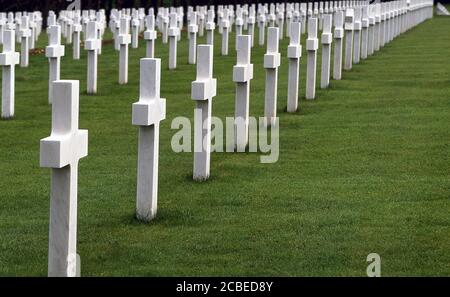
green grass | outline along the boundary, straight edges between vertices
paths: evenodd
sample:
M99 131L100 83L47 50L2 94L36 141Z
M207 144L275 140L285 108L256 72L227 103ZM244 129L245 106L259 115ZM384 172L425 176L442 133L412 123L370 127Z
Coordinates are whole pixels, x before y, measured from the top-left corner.
M280 159L275 164L259 164L259 153L213 153L211 163L211 179L204 183L192 182L192 153L173 153L169 142L176 131L170 129L171 120L177 116L193 117L194 102L190 98L191 83L195 78L195 66L187 64L187 41L184 35L179 45L179 69L167 71L168 47L157 40L156 55L162 59L161 96L167 98L167 118L161 125L160 150L159 202L157 219L150 224L141 224L134 219L136 184L137 128L131 125L131 104L138 100L139 59L145 56L145 46L130 51L129 85L118 86L118 53L106 44L99 59L98 96L86 96L86 51L78 62L73 60L71 47L66 45L66 55L62 61L61 78L80 80L80 128L89 129L89 156L79 163L78 226L78 249L83 276L131 275L296 276L365 276L366 256L372 252L380 253L382 260L382 275L450 275L450 193L450 70L449 41L450 18L435 17L399 37L345 74L342 81L332 81L329 90L317 90L317 100L305 102L304 98L306 54L304 49L301 65L301 110L295 114L286 114L287 62L285 56L288 40L284 39L280 46L283 58L279 73ZM31 56L29 69L16 68L16 118L0 122L0 276L46 276L47 270L50 170L39 167L39 140L49 135L51 126L51 107L47 104L48 64L44 56ZM234 35L230 36L230 56L220 57L220 36L216 33L214 74L218 81L218 94L213 101L213 115L223 118L234 114L234 84L232 80L232 68L235 63ZM258 117L263 114L265 74L262 65L265 49L256 45L252 54L256 74L251 84L251 115ZM47 43L44 31L38 46L43 47Z

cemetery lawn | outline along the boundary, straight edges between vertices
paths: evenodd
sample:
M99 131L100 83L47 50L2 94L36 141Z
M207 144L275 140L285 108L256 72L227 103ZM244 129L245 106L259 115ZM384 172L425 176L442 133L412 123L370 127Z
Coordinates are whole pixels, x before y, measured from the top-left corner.
M156 55L162 58L161 96L167 98L167 118L161 126L159 193L158 217L149 225L134 220L138 129L131 125L131 104L138 100L139 59L145 55L145 47L141 38L139 50L130 49L129 85L118 86L118 53L114 51L111 43L104 45L99 61L98 96L86 96L86 53L83 49L81 61L72 61L72 47L66 45L66 56L62 59L61 78L80 80L80 128L89 130L89 156L81 160L79 166L78 219L78 246L82 276L365 276L367 254L375 252L381 255L383 276L411 276L450 275L450 68L449 41L450 18L435 17L399 37L349 72L345 71L341 81L332 80L329 90L317 90L317 101L304 101L306 55L304 38L300 88L301 110L295 114L286 114L287 67L286 50L289 41L285 38L279 47L283 57L279 73L280 157L276 164L259 164L260 153L213 153L211 159L211 179L203 183L192 182L192 153L172 153L170 142L175 131L170 128L171 120L177 116L193 117L194 102L190 99L191 82L195 79L195 67L187 64L188 43L185 30L179 45L178 70L168 71L168 46L157 40ZM39 167L39 139L49 136L51 125L51 107L47 104L48 62L42 53L30 57L30 68L16 67L16 117L12 120L0 120L0 276L45 276L47 272L50 170ZM220 57L220 37L216 31L214 73L218 81L218 94L213 101L213 115L222 118L234 115L234 84L232 80L232 68L235 63L234 35L230 36L230 56ZM258 117L263 114L265 73L262 65L265 49L256 45L251 56L256 75L251 83L250 114ZM47 42L44 30L37 47L44 48Z

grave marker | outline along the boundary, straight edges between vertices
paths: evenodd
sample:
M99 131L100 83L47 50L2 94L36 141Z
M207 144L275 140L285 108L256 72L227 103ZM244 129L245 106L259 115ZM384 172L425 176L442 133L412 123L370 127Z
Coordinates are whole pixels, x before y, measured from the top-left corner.
M80 59L80 36L82 28L81 24L80 23L80 17L79 15L75 15L73 25L73 59L78 60Z
M307 68L306 91L306 99L310 100L315 99L316 75L317 60L318 40L317 36L318 30L318 19L314 17L308 19L308 39L306 40L307 58Z
M342 76L342 55L343 47L342 40L344 36L343 21L343 12L338 10L335 14L335 18L334 43L335 44L334 49L334 59L333 74L333 78L336 80L340 80Z
M262 46L264 45L265 41L265 34L266 18L264 14L259 14L258 19L259 37L259 45Z
M217 82L213 77L213 47L210 45L199 45L197 52L197 76L196 81L192 82L192 99L196 101L196 106L194 114L194 155L193 178L194 180L201 181L208 179L210 174L211 133L212 98L216 96Z
M88 130L79 130L78 125L79 95L79 81L60 80L53 82L52 96L54 100L52 108L52 130L50 136L40 141L40 167L52 168L51 187L48 261L48 277L71 277L76 276L77 258L76 253L77 231L77 197L78 163L80 159L88 155Z
M65 50L64 46L60 44L61 42L61 28L59 25L55 25L48 28L49 36L49 45L46 47L45 54L49 61L49 91L48 96L49 104L53 103L52 102L52 97L51 97L53 93L52 89L53 85L53 82L60 79L60 60L63 55L64 57Z
M368 6L363 6L362 9L362 23L361 42L361 59L366 59L368 54L368 35L369 25L368 10Z
M368 19L369 19L368 38L368 50L367 48L368 55L372 55L374 52L374 31L375 21L374 12L373 10L374 6L370 5L368 10L369 14Z
M137 186L136 215L137 219L148 222L156 216L157 210L158 184L159 135L159 129L160 121L164 120L166 116L166 100L160 97L160 85L161 63L160 59L146 58L140 60L140 93L139 101L133 104L132 113L132 124L139 126L138 162L137 169Z
M227 56L228 54L228 48L229 32L230 26L229 13L228 9L225 9L222 21L222 42L221 53L223 56Z
M120 26L119 30L120 34L118 36L118 43L120 46L119 72L119 84L128 84L128 47L131 42L131 37L129 33L129 25L130 21L129 21L128 17L122 17L120 20Z
M352 68L353 54L353 40L354 18L354 10L350 8L346 10L345 21L345 35L346 43L345 54L345 58L344 69L347 70L351 70Z
M98 51L100 47L100 41L97 37L97 33L98 23L95 21L88 21L86 28L86 35L85 48L88 52L88 56L87 83L87 94L97 94L97 73L98 55Z
M29 63L29 42L31 35L31 31L29 28L29 20L28 16L22 16L22 19L20 27L21 48L20 57L20 66L23 67L28 67Z
M132 32L131 39L131 45L133 49L134 49L138 48L139 42L139 32L140 22L136 13L132 19L131 26L131 34Z
M170 70L176 69L177 65L177 48L178 36L180 33L177 22L177 14L175 13L171 13L170 16L169 36L169 69L172 69Z
M255 16L255 11L254 6L251 6L247 21L247 26L248 33L251 37L251 45L253 48L254 44L254 39L255 32L254 34L255 28L255 21L256 23Z
M267 42L267 52L264 56L264 67L266 70L265 93L265 111L264 115L265 119L265 124L267 127L275 125L276 121L277 101L278 75L278 67L280 66L281 60L279 49L279 28L273 27L269 27L267 33L268 37Z
M235 142L237 151L241 152L245 151L248 141L249 117L250 84L250 80L253 79L253 64L251 64L251 35L239 35L237 42L237 63L233 69L233 80L236 84L235 111Z
M188 25L189 39L189 52L188 63L190 64L194 64L196 63L196 59L197 39L197 34L198 30L197 21L197 14L196 12L192 12L190 16L190 24Z
M146 57L149 58L154 58L155 54L155 42L157 37L157 33L154 29L155 18L153 14L151 14L146 17L146 26L147 30L144 33L144 38L146 41Z
M324 14L323 17L323 23L322 28L323 26L322 38L321 43L322 41L322 57L321 80L321 88L326 88L329 86L330 78L331 51L331 46L333 37L331 32L332 26L332 14Z
M4 30L3 33L3 51L0 55L0 66L2 66L2 103L1 118L12 118L14 115L15 87L15 65L19 63L19 53L15 52L15 30Z
M354 10L354 33L353 54L353 63L357 65L360 61L361 51L360 52L361 44L361 31L362 27L361 20L361 8L357 6Z
M302 48L300 43L301 35L301 22L290 22L289 37L290 35L290 43L287 50L287 56L289 60L288 90L287 99L287 112L296 112L298 108L299 79L300 57L301 59Z
M206 44L210 45L214 45L214 33L215 29L214 16L214 11L212 10L208 10L207 19L206 26L205 24L206 34Z

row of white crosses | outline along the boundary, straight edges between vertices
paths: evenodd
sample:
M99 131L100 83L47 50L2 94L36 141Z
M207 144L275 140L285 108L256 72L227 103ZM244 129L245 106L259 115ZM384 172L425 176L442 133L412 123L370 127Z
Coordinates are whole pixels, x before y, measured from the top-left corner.
M0 44L3 44L4 37L4 33L6 30L10 30L14 31L13 37L15 42L21 43L21 60L20 67L28 67L28 54L29 50L35 48L35 44L41 32L42 26L42 14L39 12L33 12L29 13L25 12L16 12L15 14L11 12L7 13L7 14L2 12L0 15Z
M95 39L99 40L98 54L101 54L102 48L101 43L102 37L105 31L106 21L105 11L102 9L98 11L88 10L60 11L58 19L53 11L49 11L49 14L47 20L48 27L55 25L59 25L61 28L61 33L65 40L66 44L72 44L73 53L72 56L74 60L80 59L81 34L83 33L84 41L86 41L88 34L91 39L94 38L91 34L87 32L88 23L94 21L98 24L96 26Z
M319 16L319 25L324 23L326 12L334 12L335 18L334 38L335 42L333 79L342 79L342 40L345 26L346 54L344 69L350 70L353 63L359 63L360 58L366 58L417 21L412 21L404 15L411 10L419 21L423 16L429 17L429 13L415 12L424 5L429 7L429 3L416 1L397 1L373 5L360 5L361 2L348 3L335 1L323 4L288 4L285 9L293 15L287 23L290 31L290 24L306 19L302 15L315 16ZM97 11L83 11L80 24L80 11L62 11L57 23L55 14L51 11L47 20L50 26L48 32L53 31L46 54L50 63L49 89L52 82L59 79L60 58L64 55L64 49L55 30L50 28L59 24L67 40L74 42L73 59L79 59L79 42L80 28L84 33L85 41L89 35L90 45L95 45L95 50L87 45L88 57L88 94L96 93L97 69L97 55L101 53L101 37L105 29L104 10ZM112 12L112 16L119 15L116 39L120 51L119 70L119 83L124 84L128 82L128 45L131 41L129 33L130 15L134 17L135 35L146 26L147 30L145 35L148 42L147 57L154 57L154 43L157 35L154 29L153 9L148 10L151 15L144 21L145 13L144 9L128 10ZM15 19L10 12L7 18L1 13L0 20L8 19L5 22L0 21L0 27L4 23L6 28L15 29L19 34L21 41L21 66L28 66L29 42L35 41L40 31L37 25L41 23L40 13L33 13L26 15L17 14ZM176 43L179 38L180 16L184 15L178 8L171 11L172 20L167 29L167 36L171 35L169 68L176 69ZM231 28L232 19L228 16L234 16L234 6L219 7L220 26L223 36L222 55L228 54L228 32ZM251 29L254 10L253 6L236 6L236 24L238 33L242 33L242 28ZM322 43L324 49L321 82L321 88L327 87L329 79L327 61L330 39L329 25L323 30ZM207 44L213 44L214 24L214 7L197 7L200 16L207 14L206 18ZM272 25L281 24L281 17L274 17L275 11L284 12L284 5L272 4L269 10L267 5L260 5L257 10L261 17L267 17ZM315 97L315 58L310 58L307 80L306 96L309 100ZM190 53L188 62L195 65L195 54L196 42L194 38L190 38ZM189 25L191 37L196 34L196 23L205 23L203 18L199 17ZM89 33L87 23L95 20L97 26L91 25L97 33ZM317 49L307 49L310 57L314 57ZM317 37L311 36L309 43L314 45ZM27 25L31 18L34 25ZM195 18L192 9L189 16ZM49 101L51 104L51 91L49 91ZM355 4L355 8L345 8ZM342 18L345 11L345 23ZM299 8L302 13L295 13ZM162 9L163 13L170 9ZM307 12L303 12L307 6ZM312 32L316 32L313 27Z
M51 82L52 114L52 129L50 137L41 140L40 165L52 169L48 276L79 276L76 249L77 203L77 190L78 160L87 156L88 138L88 131L78 129L79 89L78 81L58 80ZM158 177L159 122L165 119L166 111L165 99L160 98L160 82L161 60L153 58L143 58L141 62L140 89L139 101L133 105L132 124L139 126L138 165L136 215L139 220L150 221L155 217L157 211ZM192 84L192 99L196 101L194 117L194 158L193 179L198 180L206 180L210 174L212 98L216 95L217 83L213 76L213 48L210 44L197 46L197 78ZM253 67L250 61L251 49L251 35L240 35L237 40L237 63L233 70L233 79L236 83L236 117L244 119L235 126L236 147L238 151L243 150L248 140L249 84L253 76ZM280 55L278 51L279 35L280 30L276 27L269 27L267 53L264 58L264 65L266 69L266 101L265 116L268 124L272 125L276 112L277 69L280 64ZM394 19L389 24L385 36L387 41L418 23L430 17L430 2L415 2L415 6L410 6L407 17L399 21ZM301 27L300 22L291 22L289 32L291 40L288 50L290 65L289 86L294 89L287 93L295 92L295 78L298 78L298 61L301 55L300 35ZM317 35L318 19L313 17L308 20L308 40L307 44L308 60L315 61L318 44ZM51 43L48 57L55 58L62 52L60 42L60 26L50 26ZM14 40L11 30L7 31L5 42L6 48L0 57L0 61L9 61L7 66L17 64L18 58L8 40ZM322 46L328 47L322 55L329 55L331 24L331 15L323 15ZM97 52L99 39L95 37L95 21L86 23L88 51ZM343 11L338 11L337 15L342 24L334 29L342 29ZM291 111L295 110L295 98L288 101ZM330 59L324 59L328 64Z

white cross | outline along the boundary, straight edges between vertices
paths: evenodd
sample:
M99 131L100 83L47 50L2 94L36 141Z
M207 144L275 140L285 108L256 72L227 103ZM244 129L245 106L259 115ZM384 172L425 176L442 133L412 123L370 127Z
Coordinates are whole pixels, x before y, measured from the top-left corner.
M280 31L279 38L281 40L283 39L284 35L284 12L280 10L279 10L277 14L277 18L276 19L277 25Z
M289 59L289 71L288 84L287 107L287 112L296 112L298 107L298 100L299 78L299 65L301 56L302 48L300 43L301 35L301 22L291 22L289 31L290 39L290 43L287 50L287 56Z
M318 22L317 18L308 18L308 37L306 41L307 59L307 67L306 90L306 99L310 100L315 98L316 73L317 60L318 40L317 36L318 30Z
M180 32L177 21L177 13L173 12L170 14L169 37L169 43L170 41L169 50L169 69L176 69L177 65L177 46L178 36Z
M40 141L40 167L52 168L50 212L48 276L76 276L76 260L77 222L77 190L78 164L79 160L88 155L88 130L79 130L78 125L79 97L79 81L60 80L53 83L52 128L50 136Z
M223 17L221 21L222 33L222 40L221 53L223 56L227 56L228 54L228 48L230 25L230 21L229 16L230 12L228 9L224 9L223 13Z
M189 40L189 50L188 63L190 64L194 64L196 63L196 59L197 39L197 34L198 30L197 21L197 13L193 11L190 15L189 26L188 24Z
M346 42L345 57L344 69L349 70L353 69L352 68L353 48L353 41L354 19L354 11L352 8L348 8L345 13L345 26L344 24Z
M118 36L118 42L120 46L119 72L119 84L128 84L128 46L131 41L131 37L129 33L129 28L130 24L128 17L122 17L120 20L120 26L119 30L120 34Z
M149 58L154 58L154 47L155 41L157 37L156 31L154 29L155 22L155 18L153 14L151 14L146 17L146 26L147 30L144 33L144 38L147 42L146 53L146 57Z
M5 29L6 25L6 19L4 17L3 13L1 13L0 18L0 44L3 44L3 33Z
M45 55L49 60L49 104L53 103L52 102L52 83L55 81L60 79L60 59L63 55L64 57L65 49L61 42L61 28L59 25L55 25L48 28L49 38L49 44L46 48Z
M281 60L279 50L279 29L275 27L268 27L267 51L264 57L264 67L266 70L265 97L265 126L272 126L275 122L276 118L277 96L278 72L278 67L280 66Z
M256 20L255 17L255 7L252 5L250 8L247 21L248 25L248 33L251 37L251 45L253 48L254 44L254 33Z
M385 43L386 33L386 10L387 6L386 3L382 3L381 6L380 10L381 16L380 39L380 46L383 47L384 47ZM405 22L406 20L406 14L405 16Z
M342 40L344 36L343 21L344 17L343 16L343 12L339 10L335 12L335 22L334 39L335 43L334 50L334 57L333 78L336 80L340 80L342 75L342 57L343 47Z
M82 27L80 23L81 20L79 15L75 15L74 17L72 30L73 40L73 59L77 60L80 59L80 36L82 28Z
M210 172L211 133L211 122L212 98L216 95L217 85L217 81L212 77L213 73L213 47L210 45L199 45L197 52L197 78L192 84L192 91L191 96L193 100L196 100L196 106L194 114L194 155L193 178L195 180L205 180L209 178Z
M235 111L235 142L237 150L241 152L245 151L248 141L249 108L250 90L250 81L253 77L253 64L251 64L251 35L240 35L237 40L237 63L233 68L233 80L236 84Z
M0 55L0 66L2 66L2 105L1 118L10 118L14 116L14 104L15 82L15 65L19 63L19 53L15 53L15 31L11 30L5 30L3 33L3 51Z
M259 45L262 46L264 45L265 41L265 31L266 21L266 17L262 12L258 17L259 38Z
M322 47L322 57L321 80L321 88L326 88L329 86L330 74L331 52L331 45L333 40L331 31L332 27L332 14L324 14L323 17L323 24L322 41L321 39Z
M242 11L240 9L237 11L235 25L236 26L235 43L235 49L238 50L237 46L238 40L239 35L242 35L242 33L244 22L242 15Z
M374 13L375 17L374 36L374 50L377 51L380 49L380 31L381 13L381 6L378 2L376 5L375 3L375 8Z
M31 32L29 28L29 21L28 16L22 16L21 20L20 31L21 45L21 49L20 66L23 67L28 67L29 61L29 40L31 36Z
M139 126L138 170L137 177L137 192L136 217L141 220L145 221L149 221L155 217L157 209L158 173L159 137L159 123L166 118L166 100L160 97L160 83L161 59L146 58L140 60L140 94L139 101L133 104L132 111L132 124Z
M355 7L354 12L354 33L353 54L353 63L358 64L360 60L361 52L361 32L362 28L361 17L361 7Z
M374 32L375 20L374 7L373 5L369 5L368 10L368 18L369 22L368 35L368 55L372 55L374 52Z
M98 31L98 23L95 21L88 21L86 28L86 35L85 48L88 52L87 88L87 94L95 94L97 91L97 72L98 56L98 52L100 48L100 41L98 38L97 29Z
M206 40L207 38L206 44L210 45L214 45L214 32L215 28L214 17L214 10L209 9L207 13L207 21L205 27L207 33Z
M163 14L161 15L162 37L163 37L162 39L163 43L168 43L168 39L169 23L169 10L168 8L166 9L163 8Z
M132 38L131 36L132 42L132 48L138 48L139 32L140 21L137 15L135 15L132 19Z

